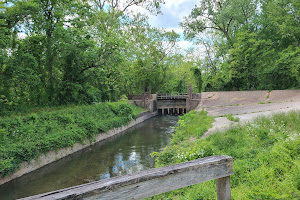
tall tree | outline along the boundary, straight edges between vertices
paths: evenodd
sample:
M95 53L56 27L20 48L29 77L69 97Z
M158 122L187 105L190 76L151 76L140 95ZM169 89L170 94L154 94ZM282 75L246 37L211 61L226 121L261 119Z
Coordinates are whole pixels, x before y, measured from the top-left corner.
M254 13L255 9L255 5L252 0L201 0L200 5L191 10L191 14L187 17L185 17L184 21L180 24L184 28L184 32L187 38L192 40L200 36L205 30L210 29L214 30L219 33L226 38L229 44L232 46L235 29L247 23L251 18Z
M71 20L67 19L74 17L74 13L72 13L72 7L78 6L77 1L71 0L65 1L51 0L47 1L43 0L27 0L25 1L12 1L13 4L7 8L7 13L10 13L11 22L15 23L14 28L19 27L19 30L23 32L28 36L40 35L41 43L45 49L44 53L43 64L47 72L47 92L49 101L52 102L55 94L54 87L54 82L55 74L54 76L55 61L58 54L56 44L59 39L57 36L59 35L58 31L63 29L67 22Z
M131 82L132 86L127 86L130 88L132 87L137 89L136 93L137 92L145 92L150 85L154 92L159 90L159 86L162 78L165 72L167 66L166 64L168 56L171 56L174 52L178 35L174 32L167 32L167 31L151 27L147 22L147 19L140 15L138 15L129 25L130 29L128 33L128 39L127 43L131 45L129 47L131 52L129 59L135 63L133 64L129 63L129 67L127 72L130 81L134 78L138 80L132 83Z

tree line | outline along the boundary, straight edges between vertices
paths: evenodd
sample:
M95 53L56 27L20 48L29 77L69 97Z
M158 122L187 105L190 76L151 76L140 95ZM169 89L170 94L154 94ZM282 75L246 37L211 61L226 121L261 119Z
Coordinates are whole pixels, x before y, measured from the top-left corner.
M47 1L41 0L25 0L21 1L11 1L1 2L0 37L1 41L0 66L1 85L0 87L2 107L13 107L23 105L31 105L35 106L42 105L81 104L102 101L115 101L122 95L141 93L151 84L153 92L158 91L165 82L166 71L170 68L171 63L178 57L175 52L178 35L174 32L170 32L150 26L146 15L138 14L131 14L126 10L133 6L139 6L155 14L159 13L161 0L108 1L104 0L91 1L71 0L65 1L51 0ZM24 37L19 37L21 32Z
M0 110L11 110L26 106L63 105L68 104L83 104L102 101L114 101L128 95L147 91L150 85L152 92L185 92L189 84L193 84L194 91L280 89L299 88L300 76L300 3L296 0L199 0L198 4L180 24L184 31L185 38L193 42L194 47L183 53L176 43L180 40L179 34L149 25L147 15L132 11L132 7L142 7L152 14L159 14L163 0L45 0L14 0L0 2Z
M185 31L185 36L196 43L200 46L205 55L200 64L203 77L203 88L205 91L220 90L262 90L285 89L299 88L300 78L300 2L297 0L201 0L198 6L194 8L181 24ZM193 49L197 54L198 49Z

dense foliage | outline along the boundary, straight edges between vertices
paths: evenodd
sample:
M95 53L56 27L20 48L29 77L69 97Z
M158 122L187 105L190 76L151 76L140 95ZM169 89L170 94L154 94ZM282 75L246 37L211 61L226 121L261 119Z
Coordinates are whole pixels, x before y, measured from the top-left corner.
M150 85L152 93L161 92L185 92L191 83L195 92L217 90L233 90L284 89L299 88L300 78L300 4L298 0L201 0L181 24L187 39L194 41L195 47L186 52L178 47L179 35L160 28L149 26L147 15L138 13L135 8L140 6L153 14L159 14L162 0L72 0L62 1L52 0L48 1L38 0L8 0L0 2L0 113L31 106L78 104L88 104L95 102L118 100L123 95L148 92Z
M118 102L114 103L103 103L86 106L75 106L49 111L44 111L32 113L25 115L7 117L1 118L0 123L0 176L4 176L16 170L21 162L30 160L37 157L42 153L49 151L71 146L78 142L82 142L87 139L93 140L95 135L126 124L137 117L139 113L143 111L142 108L131 105L126 102Z
M160 90L166 81L166 77L171 66L177 59L176 53L178 36L175 32L170 32L150 26L147 21L147 16L130 12L129 8L136 6L142 7L152 13L159 13L161 0L124 1L119 0L113 1L99 0L95 1L77 0L60 1L54 0L47 1L39 0L0 1L0 113L27 107L35 107L47 105L88 104L95 102L119 100L121 96L147 91L150 85L153 93ZM170 90L174 90L172 86Z
M153 154L157 156L157 166L163 166L183 162L213 155L229 155L233 157L234 174L231 178L232 199L300 199L300 135L300 112L291 112L287 114L277 114L271 117L265 117L257 119L254 123L250 123L233 127L224 133L219 132L204 139L200 138L202 132L207 128L207 124L199 126L193 126L199 117L195 118L195 113L191 112L180 118L180 122L173 137L171 144L165 148L163 152ZM216 199L216 181L211 181L170 192L150 199ZM202 111L201 118L208 120L209 118Z
M185 31L186 38L195 42L199 46L191 53L203 57L199 66L201 68L203 77L203 89L207 91L216 90L260 90L300 88L300 4L299 0L201 0L198 6L195 7L190 14L181 24Z

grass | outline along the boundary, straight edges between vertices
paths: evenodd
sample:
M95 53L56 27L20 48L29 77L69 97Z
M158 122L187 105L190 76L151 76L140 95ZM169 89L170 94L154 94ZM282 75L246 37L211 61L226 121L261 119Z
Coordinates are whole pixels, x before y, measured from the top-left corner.
M92 105L68 107L50 111L39 111L35 113L30 112L29 114L6 117L1 118L0 125L0 176L5 176L10 173L15 171L19 166L21 162L30 160L36 158L42 153L74 145L75 143L82 142L87 139L94 140L95 135L126 124L137 117L143 110L142 108L131 105L126 102L116 102L114 103L103 103Z
M163 152L160 153L156 152L152 153L152 156L157 156L156 163L156 167L164 166L170 164L179 163L185 161L187 156L187 160L193 160L204 156L205 158L206 153L203 154L203 149L198 150L195 142L199 138L212 126L212 122L214 121L214 117L207 116L207 112L203 111L199 112L194 111L190 111L190 112L179 118L178 125L175 132L177 132L173 136L169 145L165 148Z
M238 117L234 117L230 114L224 116L226 117L231 121L235 122L239 122L239 118Z
M260 102L257 104L269 104L273 102L271 102Z
M228 155L233 157L234 163L234 174L231 178L232 199L300 199L300 112L291 112L287 114L281 113L268 118L265 117L257 119L254 123L249 123L243 126L239 125L230 129L223 133L217 133L206 138L202 139L194 135L195 139L192 142L189 135L182 138L180 142L166 147L164 151L160 153L155 153L157 161L157 166L163 166L213 155ZM191 200L196 199L216 199L216 185L214 180L170 192L150 198L151 199L187 199ZM175 139L177 134L182 135L180 131L175 133L174 137ZM180 123L178 130L184 129Z

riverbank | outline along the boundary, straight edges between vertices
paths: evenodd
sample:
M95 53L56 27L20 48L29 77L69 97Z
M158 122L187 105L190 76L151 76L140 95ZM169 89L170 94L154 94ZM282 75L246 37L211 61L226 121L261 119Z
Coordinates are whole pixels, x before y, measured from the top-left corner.
M31 141L32 138L25 138L21 144L20 138L16 138L15 148L9 148L9 146L12 142L9 134L3 135L7 138L1 141L3 144L0 149L2 162L1 171L3 177L5 170L12 170L20 167L12 173L5 176L0 179L0 184L2 184L30 172L59 159L89 146L95 143L118 134L131 127L146 120L147 119L156 115L157 113L144 112L141 108L133 106L123 102L123 103L117 102L119 103L109 103L80 107L76 109L51 112L52 113L35 114L39 120L35 120L36 122L27 123L32 118L32 114L29 116L18 117L18 122L21 121L28 124L36 135L38 129L46 125L56 124L62 131L60 133L52 132L36 138L36 141ZM24 147L24 144L30 151L31 155L23 154L23 158L27 158L21 161L21 159L15 160L11 159L11 156L16 147ZM51 120L44 123L40 123L45 115L55 116L55 120ZM8 124L8 122L17 121L10 118L1 121L1 127L3 131L3 124ZM6 132L10 132L16 131L17 127L11 128L7 125ZM10 123L16 126L25 128L19 123ZM90 122L90 126L89 126L81 121ZM92 125L94 132L90 133L90 128ZM62 120L63 116L65 120L68 116L68 122ZM111 129L104 131L99 131L100 129ZM49 140L49 135L52 135L52 140ZM33 144L35 142L36 146L28 146ZM57 145L49 146L49 143ZM29 159L30 155L33 159ZM96 134L100 132L103 134ZM18 154L23 153L19 151ZM60 148L57 146L63 146ZM11 164L17 164L14 166Z
M183 162L213 155L227 155L233 157L234 174L231 178L232 199L300 199L300 153L299 149L300 143L300 124L298 123L300 119L300 111L293 111L288 113L279 113L265 117L261 117L250 123L241 124L231 127L226 132L217 132L204 138L196 132L196 127L188 132L196 134L182 134L193 121L188 115L182 118L175 132L171 145L167 146L162 153L154 153L157 157L157 167ZM211 181L205 183L192 186L160 195L152 199L190 199L216 199L215 181ZM181 138L180 142L176 142L179 135ZM203 118L208 113L202 112Z

